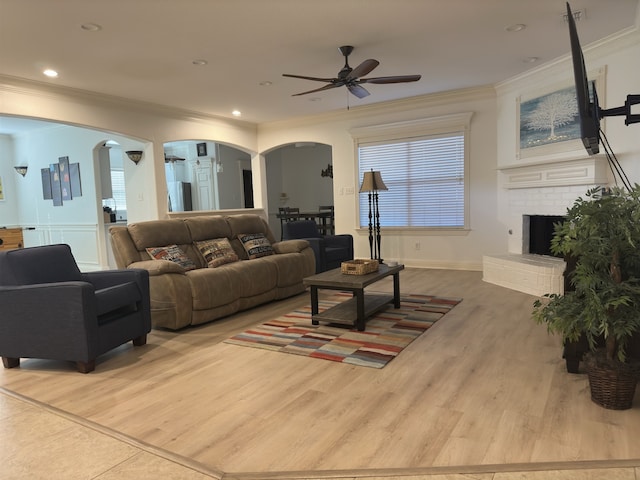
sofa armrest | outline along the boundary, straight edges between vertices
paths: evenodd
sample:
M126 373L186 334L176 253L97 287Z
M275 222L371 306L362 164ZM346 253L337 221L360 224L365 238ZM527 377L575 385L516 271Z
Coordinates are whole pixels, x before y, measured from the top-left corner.
M145 260L132 263L126 268L131 269L142 269L148 271L150 276L155 276L165 274L180 274L184 275L187 271L182 267L174 262L166 260Z
M60 357L60 352L71 353L67 358L80 359L96 358L97 352L92 351L98 343L98 324L96 314L96 305L93 286L86 282L73 281L19 286L0 286L0 305L2 305L2 322L0 322L0 346L5 356L35 356L42 355L46 358L65 359Z
M316 262L316 273L326 270L326 255L325 251L326 245L324 238L319 237L317 238L307 238L298 240L298 241L302 240L308 243L312 250L313 250Z
M301 253L304 249L309 248L309 243L307 240L297 239L293 239L291 240L286 240L274 243L272 246L276 254L295 253Z
M103 270L87 272L82 274L83 279L94 285L95 289L98 290L111 287L128 282L134 282L141 286L146 282L148 283L148 271L143 269L132 269Z

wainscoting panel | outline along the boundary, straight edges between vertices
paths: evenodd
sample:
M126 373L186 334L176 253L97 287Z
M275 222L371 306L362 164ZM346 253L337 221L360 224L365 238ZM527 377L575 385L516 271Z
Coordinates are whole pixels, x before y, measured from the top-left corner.
M67 224L63 225L34 225L24 226L23 233L25 247L30 247L43 245L63 243L69 244L80 269L83 271L102 270L99 259L98 226L88 224L82 225Z

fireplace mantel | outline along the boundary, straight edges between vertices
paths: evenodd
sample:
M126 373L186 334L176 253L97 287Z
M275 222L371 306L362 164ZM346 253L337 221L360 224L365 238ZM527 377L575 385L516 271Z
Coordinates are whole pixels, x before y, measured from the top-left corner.
M522 166L513 166L498 168L502 178L502 186L507 189L547 187L577 185L604 185L608 183L607 172L608 168L606 158L602 156L594 156L582 159L551 163L544 163Z

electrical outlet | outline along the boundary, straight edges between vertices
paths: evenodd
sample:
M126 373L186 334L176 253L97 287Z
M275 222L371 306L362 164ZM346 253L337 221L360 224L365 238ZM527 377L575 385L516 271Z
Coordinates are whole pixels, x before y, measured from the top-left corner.
M416 241L414 245L415 250L418 251L420 250L421 245L419 241Z

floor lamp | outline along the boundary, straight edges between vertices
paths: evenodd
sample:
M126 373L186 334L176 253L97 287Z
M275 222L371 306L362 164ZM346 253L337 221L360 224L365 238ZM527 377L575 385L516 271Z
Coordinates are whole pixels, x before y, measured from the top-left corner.
M382 179L380 172L371 170L370 172L364 172L363 180L359 192L368 192L369 210L369 242L371 259L377 259L379 263L383 263L380 246L381 241L379 208L378 201L378 191L383 190L388 190Z

